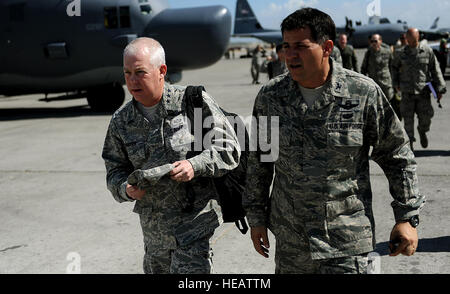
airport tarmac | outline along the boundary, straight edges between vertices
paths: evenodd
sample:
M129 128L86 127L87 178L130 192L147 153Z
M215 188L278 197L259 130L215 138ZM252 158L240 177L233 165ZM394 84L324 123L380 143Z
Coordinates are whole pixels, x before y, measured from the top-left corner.
M137 214L132 213L133 203L116 203L106 188L104 164L101 155L104 137L111 115L91 112L85 99L46 102L38 101L43 95L0 98L0 274L27 274L42 273L60 274L78 272L85 274L142 274L143 239ZM427 203L421 213L421 223L419 227L419 249L413 257L389 257L387 244L394 221L387 179L380 168L372 161L371 170L377 245L375 260L379 266L379 274L450 274L450 203L448 193L450 186L450 94L446 94L443 100L443 109L435 108L432 130L429 134L430 146L425 150L415 143L421 192L427 196ZM223 60L205 69L185 72L181 85L203 85L224 109L246 116L251 114L253 103L261 85L251 85L250 59ZM271 236L270 259L265 259L255 252L248 234L244 236L231 224L225 224L218 228L211 242L214 253L214 274L269 274L274 272L275 239ZM358 50L359 64L362 60L363 50ZM262 74L260 81L266 81L266 75Z

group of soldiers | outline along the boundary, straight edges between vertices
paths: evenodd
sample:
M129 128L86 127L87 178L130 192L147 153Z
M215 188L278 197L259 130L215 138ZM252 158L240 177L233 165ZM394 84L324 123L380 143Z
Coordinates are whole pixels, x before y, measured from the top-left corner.
M201 94L203 106L193 111L210 121L210 143L193 156L190 147L205 140L194 133L185 119L190 110L185 101L186 87L166 84L165 79L168 70L163 46L154 39L140 38L130 43L124 50L124 74L127 87L134 98L112 116L106 135L102 156L107 170L107 187L117 202L135 202L134 212L139 213L144 240L143 268L145 273L203 274L211 271L210 239L222 221L220 200L211 178L218 178L243 164L243 152L247 152L245 190L242 201L251 230L250 239L256 252L267 258L270 249L268 229L274 234L276 240L275 259L275 273L367 273L370 261L367 255L375 249L375 223L372 208L373 197L370 184L369 158L378 163L388 179L395 222L389 237L391 256L415 254L418 244L419 212L425 202L425 196L419 192L416 161L412 150L414 111L419 115L419 132L422 145L427 146L425 134L429 129L433 114L428 83L432 84L439 100L447 89L432 49L420 44L418 30L410 29L406 34L407 45L394 54L382 46L381 37L374 34L362 70L374 79L342 67L335 48L336 26L329 15L314 8L301 8L285 18L281 26L283 38L282 53L286 70L272 79L261 88L254 101L251 142L258 142L257 151L248 152L239 141L233 127L216 101L205 90ZM406 125L404 129L389 102L393 99L394 89L403 93L400 109ZM346 63L348 50L343 50L342 63ZM263 139L270 138L270 144Z
M333 49L332 58L343 66L344 68L358 72L371 78L380 86L400 121L404 119L405 128L410 139L411 149L416 139L414 133L414 115L418 115L418 131L422 148L428 148L428 138L426 134L430 129L431 120L434 115L430 94L434 92L439 106L441 97L447 91L444 78L447 62L448 52L446 39L441 40L440 49L434 52L431 48L423 43L419 42L420 34L417 29L411 28L406 33L401 35L397 45L392 47L384 43L380 34L374 34L368 37L369 45L364 57L360 70L359 71L357 58L354 48L347 43L348 38L346 34L340 34L336 45ZM254 84L259 84L258 77L261 68L267 67L267 63L261 63L263 47L259 44L253 53L253 57L251 70ZM274 60L280 70L273 74L269 73L269 80L287 71L286 67L278 64L284 64L284 55L282 45L278 45L276 56L271 55L267 60Z
M259 79L260 73L267 73L269 80L288 71L285 62L284 52L283 51L282 44L277 44L279 45L272 44L268 54L261 45L257 45L252 54L251 71L252 79L252 84L260 84Z

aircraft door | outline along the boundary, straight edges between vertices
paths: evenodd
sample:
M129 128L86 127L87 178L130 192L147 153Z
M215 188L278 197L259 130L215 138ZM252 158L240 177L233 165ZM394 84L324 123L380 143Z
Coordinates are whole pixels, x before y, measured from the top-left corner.
M16 56L25 49L21 48L21 43L18 37L25 28L25 11L26 3L15 3L7 5L5 4L0 4L0 21L1 25L0 30L2 37L1 36L0 55L1 65L0 72L5 71L11 67L11 61L14 60L14 56Z

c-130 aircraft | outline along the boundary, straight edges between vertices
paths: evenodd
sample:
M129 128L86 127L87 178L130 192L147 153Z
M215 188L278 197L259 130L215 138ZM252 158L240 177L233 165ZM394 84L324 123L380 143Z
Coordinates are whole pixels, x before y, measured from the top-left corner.
M123 88L124 83L122 57L124 47L137 37L150 37L159 41L165 49L168 68L168 82L180 82L183 70L202 68L213 64L222 57L228 46L231 30L231 15L228 9L222 6L212 6L192 8L170 9L167 0L47 0L43 1L27 0L1 0L0 5L0 95L7 96L40 93L76 92L85 96L91 108L96 111L113 111L122 105L125 95Z

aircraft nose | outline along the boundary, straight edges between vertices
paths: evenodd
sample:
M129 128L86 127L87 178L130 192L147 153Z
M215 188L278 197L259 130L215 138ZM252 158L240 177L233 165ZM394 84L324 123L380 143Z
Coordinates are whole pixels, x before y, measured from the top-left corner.
M174 9L166 9L154 17L147 26L144 35L158 40L162 45L166 52L166 58L167 64L170 70L177 70L194 69L208 66L216 62L222 57L228 46L231 32L231 15L228 9L223 6L211 6L207 7Z

